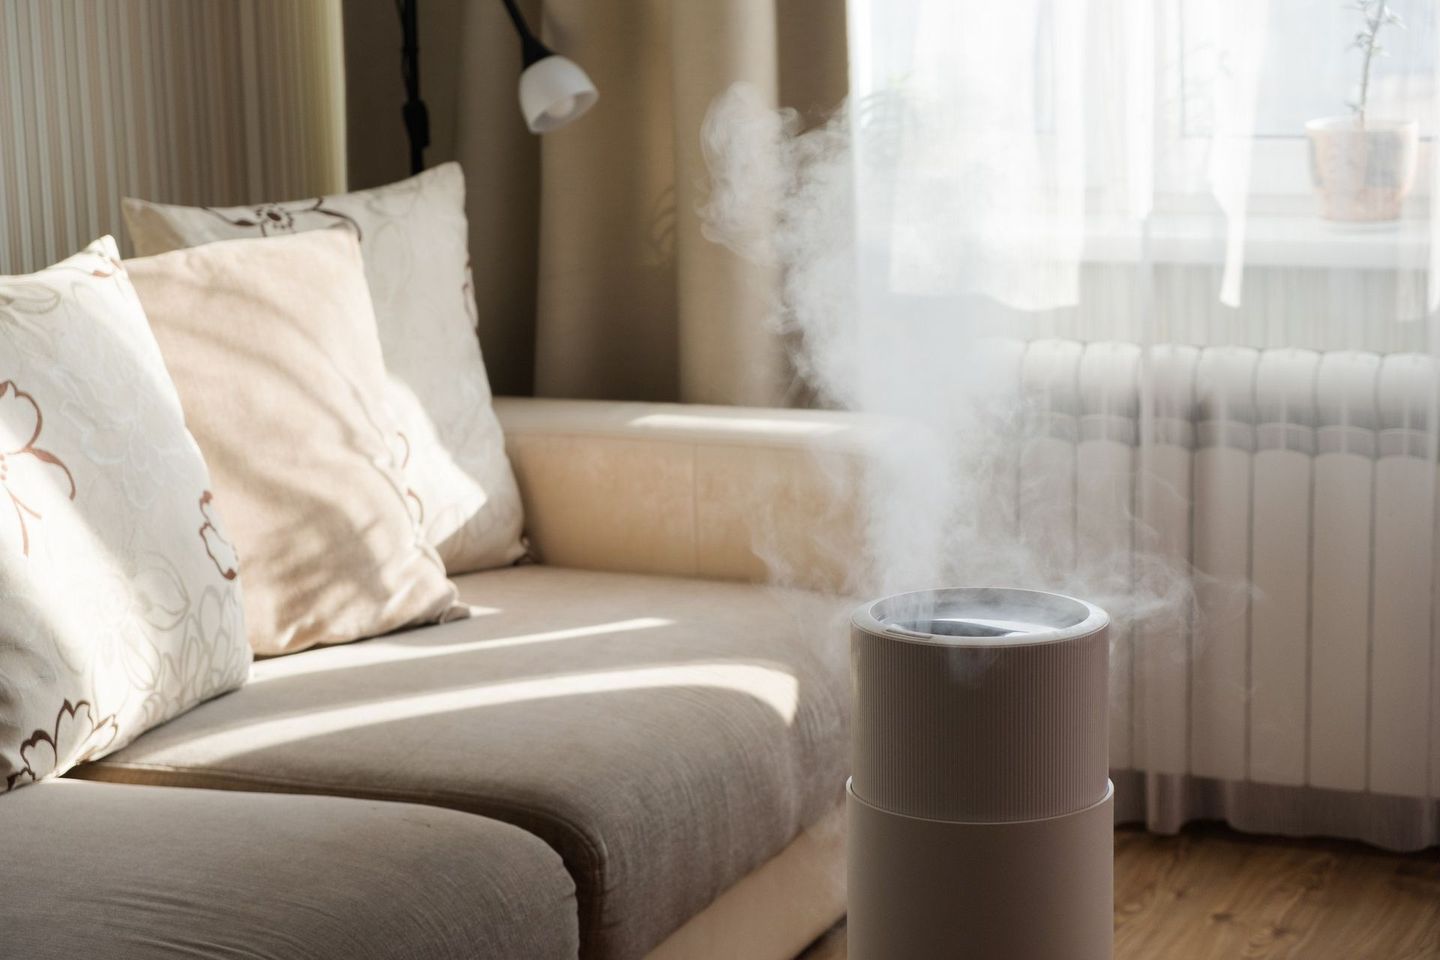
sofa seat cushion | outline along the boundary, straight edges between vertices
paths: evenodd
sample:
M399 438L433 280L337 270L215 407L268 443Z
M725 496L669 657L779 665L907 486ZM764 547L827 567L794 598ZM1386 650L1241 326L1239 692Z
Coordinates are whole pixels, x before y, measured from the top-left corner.
M0 835L6 838L0 881L0 956L47 960L89 957L123 960L471 960L476 957L565 960L577 954L573 885L557 855L541 841L505 823L431 807L350 799L174 789L56 780L0 797Z
M847 762L848 658L843 604L832 598L741 584L524 566L462 577L461 598L481 608L472 619L258 663L250 685L147 734L126 750L80 771L81 776L164 784L303 791L436 804L509 821L543 838L561 853L578 886L582 957L628 960L639 957L841 802Z

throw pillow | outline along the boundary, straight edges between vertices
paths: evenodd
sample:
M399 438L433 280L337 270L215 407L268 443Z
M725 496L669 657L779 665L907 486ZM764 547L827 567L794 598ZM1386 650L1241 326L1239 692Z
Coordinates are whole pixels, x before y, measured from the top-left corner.
M360 241L390 381L388 398L400 425L415 506L429 542L436 547L452 574L511 564L523 555L521 502L497 420L475 330L476 310L470 276L463 173L453 161L395 184L338 196L235 208L190 208L126 199L123 212L138 254L148 255L223 239L286 235L340 224L351 228Z
M214 502L223 511L244 566L245 608L251 646L259 654L272 655L371 636L460 614L442 563L417 526L403 468L405 448L384 397L385 373L358 243L348 230L326 230L273 239L225 241L126 262L178 391L188 421L214 476Z
M61 263L29 276L0 277L0 792L63 773L75 764L116 751L145 730L247 680L250 665L234 551L212 497L213 483L195 441L187 431L179 400L112 238L106 237Z

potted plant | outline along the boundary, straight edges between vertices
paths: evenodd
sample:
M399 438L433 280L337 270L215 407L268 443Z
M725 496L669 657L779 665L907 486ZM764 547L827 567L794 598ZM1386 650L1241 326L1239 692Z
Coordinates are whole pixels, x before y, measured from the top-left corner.
M1376 57L1386 55L1378 37L1385 28L1404 29L1402 21L1389 7L1390 0L1355 0L1353 5L1364 21L1353 43L1362 55L1359 93L1349 115L1319 118L1306 123L1312 171L1324 218L1343 221L1390 221L1399 218L1403 201L1412 186L1417 166L1418 124L1415 120L1374 117L1368 110L1371 74Z

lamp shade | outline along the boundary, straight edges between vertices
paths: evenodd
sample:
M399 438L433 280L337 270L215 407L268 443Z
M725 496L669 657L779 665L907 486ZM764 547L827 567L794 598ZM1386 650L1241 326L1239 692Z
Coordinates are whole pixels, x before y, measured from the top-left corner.
M552 54L534 62L522 72L519 82L519 103L530 132L541 134L557 129L584 114L598 99L598 92L588 76L576 63L562 56Z

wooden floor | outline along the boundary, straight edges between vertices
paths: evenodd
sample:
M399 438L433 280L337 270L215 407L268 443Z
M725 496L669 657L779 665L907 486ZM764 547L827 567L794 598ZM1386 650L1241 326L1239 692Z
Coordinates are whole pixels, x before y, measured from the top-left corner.
M1410 856L1389 854L1358 844L1249 837L1214 826L1193 827L1178 837L1158 837L1136 829L1119 829L1116 838L1115 960L1386 960L1440 959L1440 851ZM800 960L846 960L843 926L814 946Z

